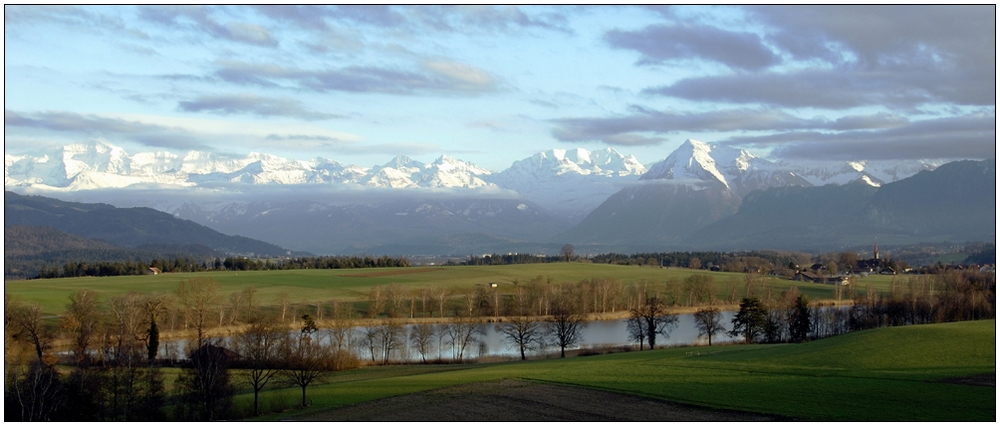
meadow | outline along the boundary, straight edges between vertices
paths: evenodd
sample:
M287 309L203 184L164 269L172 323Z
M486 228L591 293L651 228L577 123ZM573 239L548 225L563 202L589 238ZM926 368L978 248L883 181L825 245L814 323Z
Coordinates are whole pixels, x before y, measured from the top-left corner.
M334 374L327 383L308 388L311 407L263 416L258 420L323 419L322 412L355 403L468 383L517 379L622 392L716 409L736 410L785 416L796 420L819 421L995 421L995 387L945 383L942 379L982 374L995 375L995 320L874 329L801 344L684 347L573 358L490 364L368 367ZM276 401L296 401L298 389L266 390L262 397L266 404ZM246 404L249 396L241 393L236 402Z
M425 267L270 271L221 271L134 276L69 278L5 281L5 294L22 298L27 303L38 303L46 316L60 315L65 308L69 295L83 289L95 290L104 299L134 291L141 293L174 293L181 281L194 278L206 278L218 281L222 295L237 292L248 287L256 287L258 299L263 306L274 305L279 294L287 293L294 304L309 304L333 300L363 303L354 305L361 308L373 286L397 284L407 289L442 288L458 295L478 285L497 283L502 292L512 291L515 280L522 284L538 276L549 277L556 283L573 283L593 279L621 280L626 285L643 281L658 285L671 280L681 280L693 274L704 274L712 277L716 287L716 299L724 300L728 297L731 286L742 287L746 274L675 268L660 268L582 263L553 263L521 265ZM762 277L775 295L793 286L814 301L833 300L832 285L799 282L777 277ZM888 290L893 277L885 276L870 276L859 280L857 288L860 293L869 284L881 291Z

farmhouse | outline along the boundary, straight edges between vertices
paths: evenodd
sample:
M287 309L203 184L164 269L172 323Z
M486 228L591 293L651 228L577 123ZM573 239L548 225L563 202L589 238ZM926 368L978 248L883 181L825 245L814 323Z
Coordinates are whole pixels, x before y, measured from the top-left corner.
M153 275L158 275L162 273L161 268L151 267L149 269L148 267L147 273Z
M845 285L849 282L846 277L842 275L830 276L824 276L812 271L798 271L795 275L793 279L797 281L810 282L825 284Z

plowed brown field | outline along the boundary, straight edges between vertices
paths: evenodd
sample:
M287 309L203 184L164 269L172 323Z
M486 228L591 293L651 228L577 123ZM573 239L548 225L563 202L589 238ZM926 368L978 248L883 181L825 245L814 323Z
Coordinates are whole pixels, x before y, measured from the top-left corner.
M458 421L469 422L492 421L752 421L787 420L780 417L735 411L715 410L619 393L576 387L511 380L474 383L367 402L293 419L308 421Z

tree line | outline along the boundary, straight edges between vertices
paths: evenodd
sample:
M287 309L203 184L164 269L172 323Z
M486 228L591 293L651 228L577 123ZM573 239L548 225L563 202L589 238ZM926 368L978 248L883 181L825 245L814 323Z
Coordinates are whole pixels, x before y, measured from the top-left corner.
M775 299L763 300L759 297L748 297L741 300L729 334L734 337L739 337L746 343L764 343L797 342L828 337L873 328L995 318L995 275L976 271L961 271L953 270L941 274L894 279L888 292L881 292L868 285L861 293L848 288L853 304L842 308L813 306L793 287ZM696 315L696 322L701 330L703 321Z
M342 269L365 268L400 267L412 266L410 261L403 257L391 257L384 255L379 257L367 256L327 256L265 259L233 256L228 256L223 259L217 258L211 261L189 257L155 258L148 262L128 260L122 261L104 261L98 262L72 261L66 262L62 265L40 266L38 275L34 277L43 279L92 276L96 277L134 275L148 274L151 267L165 273L217 271L231 270L240 271L315 269Z

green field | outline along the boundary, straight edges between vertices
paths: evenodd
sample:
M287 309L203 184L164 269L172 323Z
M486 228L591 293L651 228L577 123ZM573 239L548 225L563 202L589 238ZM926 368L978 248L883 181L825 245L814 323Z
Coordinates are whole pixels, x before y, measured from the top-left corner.
M408 366L370 367L335 374L329 383L308 389L311 408L263 416L265 420L284 419L365 401L467 383L505 379L530 380L611 390L714 408L739 410L780 415L800 420L821 421L995 421L995 387L942 383L940 379L995 372L995 320L868 330L802 344L728 346L667 349L565 359L458 366ZM264 392L263 401L283 400L294 406L298 389L283 389ZM242 393L238 401L245 405L250 395Z
M678 268L661 268L579 263L555 263L523 265L386 268L318 270L212 272L110 277L92 277L5 281L5 293L22 298L26 302L39 303L45 315L58 315L64 310L70 294L82 289L98 291L104 299L134 291L144 293L173 293L180 281L196 277L204 277L219 281L223 295L252 286L258 290L258 297L264 305L272 304L280 292L288 293L293 303L307 304L332 300L349 301L365 301L370 288L377 285L398 284L410 289L443 287L459 295L478 284L497 282L502 292L510 290L515 279L524 284L536 276L551 277L555 283L573 283L594 278L622 280L625 285L646 280L650 283L661 284L669 280L682 280L693 273L713 276L719 299L726 299L731 285L741 285L746 275L739 273L712 272ZM832 299L832 285L798 282L772 277L766 280L775 295L794 285L812 300ZM893 277L871 276L860 280L857 289L861 292L868 283L880 290L887 290Z

